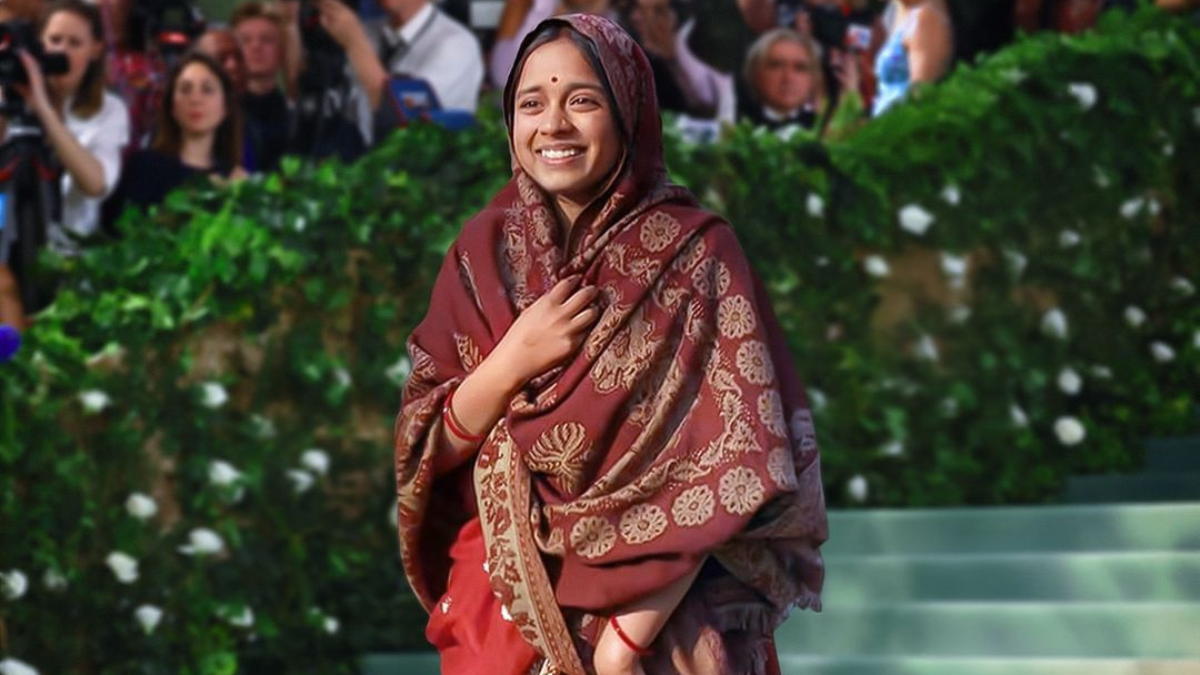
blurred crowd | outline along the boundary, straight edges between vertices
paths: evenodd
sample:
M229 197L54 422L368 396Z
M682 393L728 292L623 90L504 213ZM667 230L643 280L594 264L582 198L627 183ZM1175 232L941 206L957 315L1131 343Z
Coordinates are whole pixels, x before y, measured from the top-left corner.
M956 61L973 59L1010 41L1017 30L1081 31L1103 11L1137 4L1132 0L511 0L501 3L463 0L245 0L224 17L206 17L188 0L0 0L0 322L20 326L24 316L47 300L28 275L41 248L72 256L86 240L108 231L127 206L158 204L170 190L189 180L230 181L250 173L277 170L283 157L353 159L393 130L417 119L457 128L471 124L482 93L503 88L523 36L541 21L557 14L583 12L607 15L626 27L649 55L660 104L694 140L715 137L723 125L743 121L782 133L807 128L821 135L843 134L903 103L914 89L945 76ZM1164 9L1195 12L1197 0L1156 0Z

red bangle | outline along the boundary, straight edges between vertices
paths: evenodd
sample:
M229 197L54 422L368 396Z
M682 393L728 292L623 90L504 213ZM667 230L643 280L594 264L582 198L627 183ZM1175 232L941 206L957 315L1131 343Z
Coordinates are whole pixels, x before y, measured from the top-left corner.
M653 652L649 649L640 647L623 631L618 622L616 615L611 615L609 622L616 634L626 646L641 657L645 657L650 656Z
M455 390L451 389L446 398L442 412L443 421L448 430L456 437L460 440L469 443L477 443L482 441L486 438L486 434L472 434L466 431L455 417L452 409L453 395Z

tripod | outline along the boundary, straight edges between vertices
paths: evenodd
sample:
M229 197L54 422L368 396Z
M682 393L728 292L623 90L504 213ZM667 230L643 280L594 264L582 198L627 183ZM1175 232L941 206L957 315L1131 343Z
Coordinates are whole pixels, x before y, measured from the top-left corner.
M8 138L0 147L0 203L3 207L0 217L0 264L8 265L16 279L23 312L30 314L44 308L52 298L52 291L36 277L37 256L46 243L48 225L61 217L60 167L56 157L43 141L43 132L32 113L22 106L18 107L5 104L0 111L8 117Z

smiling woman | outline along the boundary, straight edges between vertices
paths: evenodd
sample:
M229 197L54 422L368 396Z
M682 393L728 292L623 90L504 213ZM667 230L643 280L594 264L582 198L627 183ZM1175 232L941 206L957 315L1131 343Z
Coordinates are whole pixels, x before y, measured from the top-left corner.
M525 39L504 94L514 177L481 213L466 224L442 265L427 316L409 338L413 372L407 383L395 435L401 550L410 584L431 615L426 636L440 651L443 674L718 675L778 673L771 633L792 607L818 607L824 567L817 549L827 533L812 417L771 308L728 223L701 208L687 190L669 183L663 163L661 122L647 57L627 34L609 20L586 14L547 20Z

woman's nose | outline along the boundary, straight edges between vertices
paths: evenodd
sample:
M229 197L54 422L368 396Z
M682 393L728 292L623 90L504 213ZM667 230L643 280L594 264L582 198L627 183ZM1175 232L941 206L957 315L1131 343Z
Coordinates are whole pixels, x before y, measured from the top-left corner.
M569 120L563 109L557 106L551 106L543 117L539 130L542 134L553 134L569 128L570 124Z

